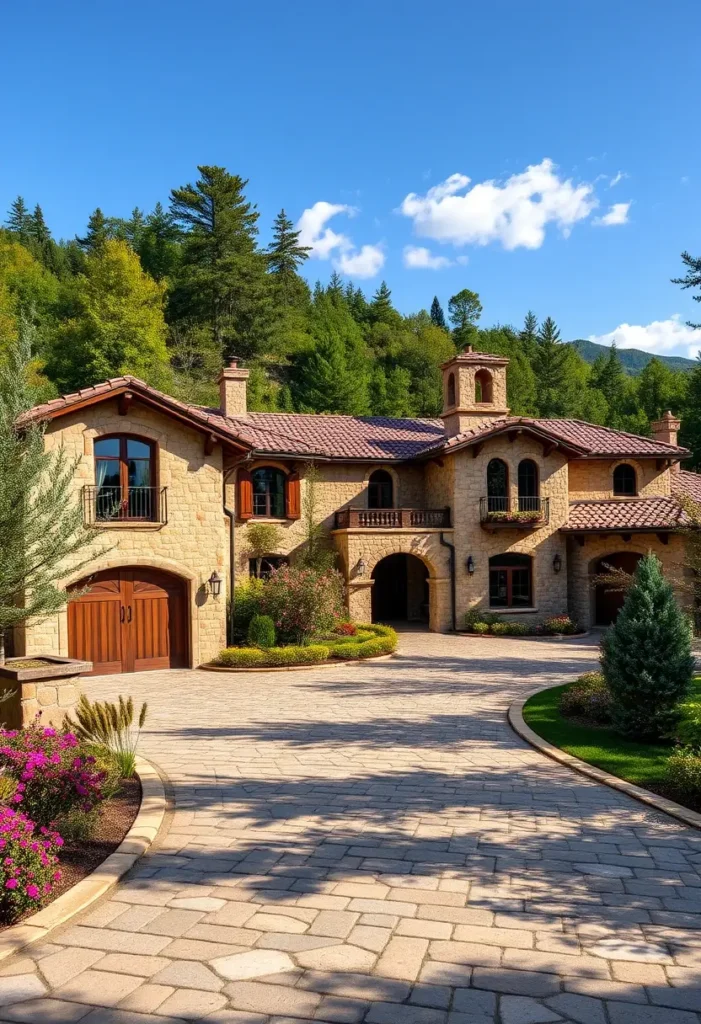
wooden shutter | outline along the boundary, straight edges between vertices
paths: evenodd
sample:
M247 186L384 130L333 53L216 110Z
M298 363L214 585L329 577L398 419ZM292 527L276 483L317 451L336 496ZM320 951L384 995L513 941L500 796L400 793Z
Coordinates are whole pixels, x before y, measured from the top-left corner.
M241 468L237 474L236 503L237 517L241 520L247 520L253 517L253 495L252 476L250 472Z
M301 515L300 484L300 478L298 473L294 472L287 476L285 485L286 499L286 516L290 519L299 519Z

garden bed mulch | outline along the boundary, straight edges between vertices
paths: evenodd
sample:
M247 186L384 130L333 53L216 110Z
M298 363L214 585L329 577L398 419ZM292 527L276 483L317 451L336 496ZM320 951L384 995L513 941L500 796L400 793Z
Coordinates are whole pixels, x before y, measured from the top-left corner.
M50 897L41 907L49 906L52 902L90 874L111 854L118 848L129 831L138 813L141 802L141 784L138 776L122 780L120 792L104 804L104 808L94 833L90 839L66 844L61 849L58 867L62 874L61 880L55 886ZM19 923L36 912L39 908L33 907L9 926L0 926L0 931Z

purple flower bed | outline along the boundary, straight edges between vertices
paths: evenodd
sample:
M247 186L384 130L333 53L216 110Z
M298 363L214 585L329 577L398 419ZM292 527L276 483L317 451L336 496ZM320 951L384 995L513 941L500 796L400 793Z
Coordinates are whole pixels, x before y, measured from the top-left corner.
M60 880L62 874L58 868L58 851L64 842L57 832L44 827L39 828L24 814L9 807L0 807L0 919L0 923L8 924L32 907L38 908L52 891L54 884Z

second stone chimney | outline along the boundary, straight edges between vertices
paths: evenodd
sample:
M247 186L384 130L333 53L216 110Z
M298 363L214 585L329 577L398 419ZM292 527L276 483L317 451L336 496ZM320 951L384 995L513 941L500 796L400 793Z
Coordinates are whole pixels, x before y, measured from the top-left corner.
M220 407L223 414L229 417L245 417L247 413L247 382L250 370L239 367L236 359L232 359L229 364L222 369L218 381L220 392Z
M681 424L680 420L676 417L668 409L660 419L651 423L651 429L653 438L658 441L671 445L676 446L678 442L677 437Z

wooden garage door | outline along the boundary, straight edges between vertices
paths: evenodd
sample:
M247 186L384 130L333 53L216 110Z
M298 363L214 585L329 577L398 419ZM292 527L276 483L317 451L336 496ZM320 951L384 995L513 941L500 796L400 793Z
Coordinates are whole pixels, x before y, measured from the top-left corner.
M93 661L93 675L175 667L184 667L188 664L186 587L183 581L174 576L152 569L135 568L107 571L96 574L72 589L87 591L68 605L69 656Z

